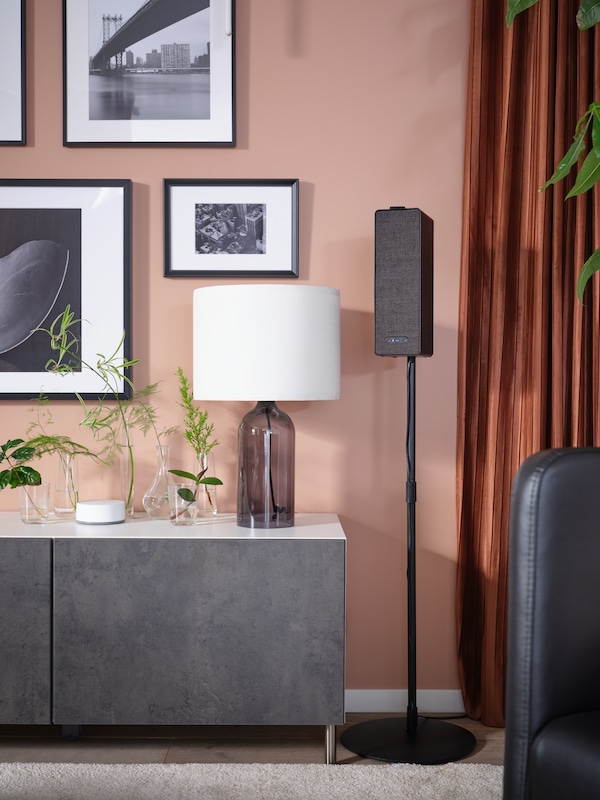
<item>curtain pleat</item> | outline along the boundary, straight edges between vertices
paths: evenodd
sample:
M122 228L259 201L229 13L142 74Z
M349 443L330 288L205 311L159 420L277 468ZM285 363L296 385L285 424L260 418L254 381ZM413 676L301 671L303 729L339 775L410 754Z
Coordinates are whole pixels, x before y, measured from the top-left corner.
M494 0L473 0L467 109L462 254L459 315L457 478L458 554L457 607L459 671L466 713L488 725L503 725L506 636L508 529L511 483L520 464L529 454L548 447L597 445L599 428L599 275L588 286L583 307L576 299L577 272L599 242L600 210L596 191L564 202L573 178L543 192L539 191L571 143L576 123L595 96L600 100L599 56L596 31L580 33L574 24L579 0L544 0L517 17L510 29L505 29L505 4Z

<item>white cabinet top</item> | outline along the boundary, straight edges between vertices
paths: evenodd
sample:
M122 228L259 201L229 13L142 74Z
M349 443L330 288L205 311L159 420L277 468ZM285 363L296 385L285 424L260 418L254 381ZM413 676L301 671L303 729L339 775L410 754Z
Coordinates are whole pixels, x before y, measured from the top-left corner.
M92 525L69 521L51 519L45 524L22 524L19 512L0 512L0 538L103 538L204 539L283 539L287 540L310 539L346 539L337 515L328 513L296 513L294 526L289 528L271 529L245 528L237 525L235 514L220 514L193 526L176 526L165 520L152 520L145 512L138 513L123 523L108 525Z

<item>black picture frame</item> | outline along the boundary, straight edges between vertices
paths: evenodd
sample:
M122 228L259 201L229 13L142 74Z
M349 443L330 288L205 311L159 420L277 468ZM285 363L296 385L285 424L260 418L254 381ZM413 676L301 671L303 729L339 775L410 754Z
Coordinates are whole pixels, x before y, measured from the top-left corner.
M298 277L298 235L299 179L169 179L164 180L165 246L164 277Z
M101 180L1 179L0 184L0 270L3 280L0 294L0 396L16 399L33 399L42 392L50 398L74 399L78 393L83 399L96 399L104 393L106 383L92 370L84 368L64 376L46 371L46 361L57 356L50 346L50 337L43 331L69 306L79 324L74 330L79 340L79 357L88 364L95 364L99 353L109 356L114 352L124 360L130 359L131 180ZM124 399L132 395L128 380L115 379L114 392Z
M235 0L157 0L153 4L143 0L118 0L118 15L102 0L63 0L63 144L67 146L235 146ZM115 48L124 50L113 55Z
M0 73L0 96L2 113L0 115L0 145L26 145L25 62L26 37L25 32L25 0L3 0L0 15L0 40L4 67Z

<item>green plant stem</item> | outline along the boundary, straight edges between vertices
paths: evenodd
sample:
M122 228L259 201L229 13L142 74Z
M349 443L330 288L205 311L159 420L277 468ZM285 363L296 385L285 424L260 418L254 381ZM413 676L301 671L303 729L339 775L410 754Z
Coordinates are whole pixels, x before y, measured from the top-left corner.
M153 384L136 393L132 382L127 373L137 360L128 359L121 355L125 337L124 333L115 350L108 356L98 353L96 364L90 364L79 355L79 341L72 328L82 320L76 320L68 304L64 311L53 320L48 329L39 328L49 335L52 350L58 353L56 357L48 360L45 370L64 375L73 373L73 365L89 370L102 382L104 390L94 407L88 408L83 398L76 393L84 412L84 419L80 424L90 429L94 435L104 444L97 458L105 464L112 463L118 453L126 452L130 475L129 486L126 492L126 506L130 506L134 490L135 466L130 431L132 427L139 427L144 434L151 428L160 446L161 436L156 424L156 414L153 407L143 400L156 390L157 384ZM132 390L132 396L124 401L120 395L121 385ZM169 435L177 431L176 427L162 431L162 435ZM116 402L112 409L106 404L110 396Z

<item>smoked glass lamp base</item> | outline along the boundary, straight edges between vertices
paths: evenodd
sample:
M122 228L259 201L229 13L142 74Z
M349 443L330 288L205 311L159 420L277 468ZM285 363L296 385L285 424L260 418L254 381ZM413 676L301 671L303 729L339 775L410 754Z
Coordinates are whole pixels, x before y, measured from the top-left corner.
M237 522L239 526L253 528L275 528L292 527L294 523L294 467L295 433L293 424L289 416L272 401L261 401L243 418L238 431L238 489Z

